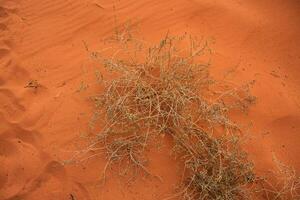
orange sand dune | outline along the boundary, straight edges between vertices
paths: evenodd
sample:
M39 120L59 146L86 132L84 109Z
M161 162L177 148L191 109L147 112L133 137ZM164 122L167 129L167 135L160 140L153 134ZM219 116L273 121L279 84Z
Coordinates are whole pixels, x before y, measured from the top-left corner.
M275 166L271 158L274 153L281 161L294 167L300 173L300 135L300 54L300 2L296 0L228 0L224 1L208 0L114 0L0 0L0 6L0 200L54 200L61 199L75 200L162 199L173 192L174 186L180 175L177 170L175 161L164 148L157 152L151 153L150 169L164 179L163 183L153 179L141 179L125 189L115 176L103 187L99 186L99 177L105 162L102 158L91 160L83 165L63 165L62 161L70 156L69 147L74 147L81 142L80 136L87 132L89 121L92 115L93 104L87 99L99 90L94 74L96 66L89 60L86 49L95 50L100 49L101 39L111 34L114 28L115 15L118 25L130 20L139 23L140 34L148 41L158 41L168 30L173 34L182 34L186 32L214 40L212 72L215 77L223 77L237 84L252 80L257 80L252 92L258 97L257 104L252 107L247 118L253 125L248 150L250 158L254 160L257 170L262 174ZM32 80L37 80L39 88L24 87ZM80 90L81 84L87 84L85 90Z

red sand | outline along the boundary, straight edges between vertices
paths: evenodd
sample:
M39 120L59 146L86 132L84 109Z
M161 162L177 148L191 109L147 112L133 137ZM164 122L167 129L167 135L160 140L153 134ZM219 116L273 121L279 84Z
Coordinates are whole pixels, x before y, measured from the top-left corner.
M0 0L0 7L0 200L41 200L63 199L74 200L159 199L166 198L165 194L171 194L179 176L176 163L164 148L158 152L151 153L150 170L163 178L164 183L151 179L140 179L126 189L115 176L103 187L98 186L98 182L105 160L101 159L94 159L83 165L61 165L61 161L71 155L68 149L81 141L80 136L86 132L94 105L87 99L99 90L94 76L95 66L88 57L84 43L92 50L99 50L102 38L112 33L115 14L120 25L131 18L139 22L142 36L150 41L158 41L169 29L172 34L190 33L215 40L212 73L218 77L226 76L227 79L238 84L252 80L257 80L252 92L258 97L257 104L251 108L247 120L253 124L248 150L250 158L254 160L258 173L264 173L274 166L272 159L273 152L283 162L294 167L299 173L300 167L300 135L300 57L300 4L298 0L228 0L224 1L208 0L117 0L113 1L109 0ZM40 86L36 91L32 88L24 88L30 80L37 80ZM89 85L87 89L76 93L82 81Z

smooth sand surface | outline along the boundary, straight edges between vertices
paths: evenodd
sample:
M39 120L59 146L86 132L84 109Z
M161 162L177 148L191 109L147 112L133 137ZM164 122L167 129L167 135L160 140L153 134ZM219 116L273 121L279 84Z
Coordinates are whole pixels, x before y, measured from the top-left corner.
M100 50L101 40L113 33L115 18L119 25L129 20L139 23L139 32L145 40L156 42L165 35L168 30L173 34L182 34L186 32L213 40L212 71L213 76L241 84L255 79L253 93L257 98L257 104L251 107L245 121L253 125L249 133L249 141L246 149L254 162L258 173L265 173L274 167L273 155L285 163L295 168L298 173L300 169L300 36L300 2L296 0L140 0L30 0L23 1L14 0L0 0L0 200L96 200L143 199L147 200L162 199L172 193L180 176L178 164L169 154L167 141L160 151L149 152L150 161L149 169L163 178L163 182L154 179L140 178L127 187L116 177L112 175L105 186L100 186L99 178L105 162L104 158L93 159L80 165L62 164L82 142L84 136L88 131L88 124L92 116L93 104L88 98L99 91L99 86L96 82L95 71L99 66L92 62L87 51ZM31 80L37 80L38 88L26 87Z

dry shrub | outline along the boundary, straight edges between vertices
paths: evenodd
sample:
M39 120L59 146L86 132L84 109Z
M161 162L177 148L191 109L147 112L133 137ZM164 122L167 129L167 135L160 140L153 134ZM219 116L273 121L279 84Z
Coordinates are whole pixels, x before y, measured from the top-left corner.
M184 129L176 138L176 143L175 147L177 152L181 153L181 158L185 162L184 177L186 178L183 183L185 188L178 193L178 194L184 197L184 199L236 199L250 199L249 192L249 186L255 181L255 176L252 163L248 161L246 153L242 151L239 145L239 137L231 135L223 136L216 138L198 129Z
M180 191L169 198L180 197L187 200L201 199L205 200L216 199L251 199L250 188L257 179L253 170L253 164L247 159L247 155L240 146L241 129L228 116L229 112L234 109L244 111L256 100L249 92L252 82L240 87L230 86L224 83L218 84L209 76L209 62L205 62L200 58L211 51L207 42L199 41L192 37L185 35L181 37L172 37L168 34L156 45L147 47L146 42L135 39L130 32L130 26L127 25L122 31L118 30L115 36L107 39L108 48L111 55L107 55L104 51L91 53L92 58L100 62L109 71L115 74L117 78L107 81L102 80L103 75L99 76L105 88L103 93L93 98L97 108L96 114L104 115L105 125L84 153L92 150L94 155L106 154L107 163L103 171L103 177L105 181L107 169L118 165L119 174L133 178L142 173L160 178L152 174L147 168L148 159L145 155L145 151L150 148L151 141L168 133L174 140L173 154L184 163Z
M228 112L233 108L246 108L254 99L249 94L249 85L239 88L231 88L219 93L210 91L210 87L214 81L210 78L208 70L209 62L200 62L198 57L210 52L207 42L199 42L194 38L186 36L178 37L172 37L167 34L157 45L150 47L142 47L133 41L134 45L129 44L133 40L130 34L123 34L131 37L114 37L114 41L121 44L111 57L107 58L98 53L93 53L93 57L102 62L105 67L111 71L117 72L118 77L105 83L105 91L94 99L99 110L104 112L107 123L99 135L96 142L104 146L108 161L104 171L105 176L106 169L114 163L118 163L125 172L130 172L132 168L136 175L139 169L151 175L146 166L147 160L144 155L145 151L149 146L150 140L168 134L172 136L175 144L173 150L174 154L185 163L183 176L185 180L179 195L187 199L232 199L245 196L246 186L254 180L254 174L252 170L252 163L247 160L246 155L239 147L238 137L239 127L228 118ZM219 138L211 133L215 126L221 128L224 133Z

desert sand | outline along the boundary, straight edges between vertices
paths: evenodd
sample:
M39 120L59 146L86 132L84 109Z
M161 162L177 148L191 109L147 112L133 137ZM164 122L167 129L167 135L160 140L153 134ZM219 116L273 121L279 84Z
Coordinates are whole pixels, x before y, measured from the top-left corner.
M140 199L147 200L162 199L173 192L174 187L180 176L177 169L177 161L169 155L167 143L160 151L151 153L149 169L163 178L163 183L153 179L141 178L125 188L117 177L112 176L105 186L99 186L99 177L105 163L103 158L92 159L82 164L63 164L72 154L72 150L79 146L88 130L94 106L89 97L100 91L95 76L95 70L99 67L90 60L87 50L96 50L101 48L101 40L113 32L115 21L120 24L132 19L139 24L139 32L146 41L157 42L168 31L173 34L182 34L186 32L213 40L212 69L213 76L225 78L239 85L247 81L256 80L252 92L257 98L256 104L251 107L245 121L252 126L249 132L250 137L246 149L255 164L257 172L263 174L274 168L273 155L286 164L293 167L299 175L300 169L300 69L300 2L296 0L228 0L224 1L208 0L114 0L29 0L25 1L13 0L0 0L0 7L0 200L95 200Z

